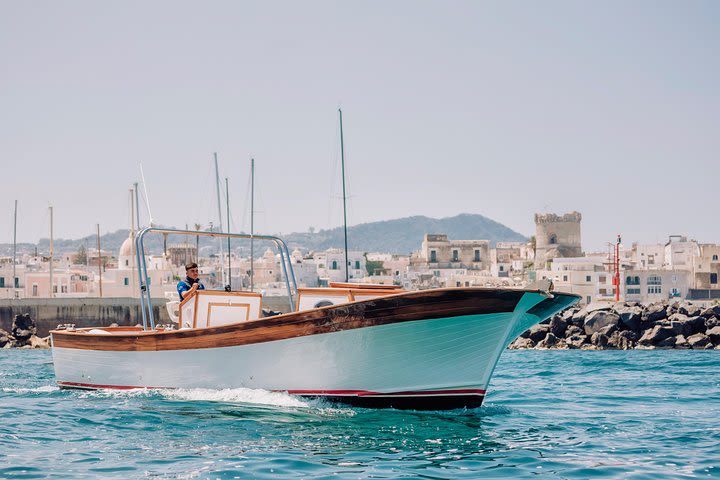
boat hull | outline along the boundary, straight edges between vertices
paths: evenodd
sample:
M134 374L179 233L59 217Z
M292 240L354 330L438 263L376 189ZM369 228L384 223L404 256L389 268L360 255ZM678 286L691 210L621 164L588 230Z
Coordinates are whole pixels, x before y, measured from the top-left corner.
M534 291L509 296L511 305L502 311L401 320L414 312L413 307L403 308L401 301L384 298L353 312L387 310L394 305L393 321L364 324L361 318L352 318L353 305L324 309L325 319L333 319L329 329L323 322L309 321L313 316L295 314L276 319L276 326L307 321L328 331L316 333L306 325L302 329L312 333L262 341L257 331L252 343L241 340L238 332L234 346L221 341L219 346L195 348L171 348L180 344L178 338L162 347L159 338L171 339L172 333L154 335L155 348L150 348L145 334L122 335L113 343L113 335L99 336L92 341L86 333L62 334L53 331L53 357L58 384L63 387L89 388L256 388L327 399L367 407L386 407L424 409L473 408L482 403L493 369L503 350L519 333L543 318L530 312L549 298ZM575 301L574 297L556 298L548 311L554 312ZM434 312L448 310L448 305L433 311L434 302L426 305L425 314L432 317ZM205 329L205 335L220 335L224 329ZM449 298L441 295L437 299L441 304ZM129 348L119 349L117 344L127 344Z

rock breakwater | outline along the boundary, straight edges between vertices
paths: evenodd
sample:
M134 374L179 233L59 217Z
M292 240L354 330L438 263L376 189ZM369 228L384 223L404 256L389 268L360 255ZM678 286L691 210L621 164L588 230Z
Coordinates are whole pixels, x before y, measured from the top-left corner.
M534 348L539 349L657 349L720 349L720 305L703 308L688 302L660 302L644 305L634 302L592 303L584 307L574 306L527 330L510 345L510 349Z
M50 344L49 340L49 336L41 338L37 336L37 328L34 320L26 313L21 315L16 315L12 324L11 332L0 329L0 348L49 348Z

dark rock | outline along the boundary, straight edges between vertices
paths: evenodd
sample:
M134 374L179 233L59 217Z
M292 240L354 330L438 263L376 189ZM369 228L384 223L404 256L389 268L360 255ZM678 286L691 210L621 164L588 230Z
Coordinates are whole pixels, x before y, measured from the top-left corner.
M554 315L549 324L550 330L555 337L561 338L564 337L566 329L567 329L569 322L558 315Z
M631 306L615 310L618 315L620 319L621 324L627 329L635 331L639 330L642 311L640 307Z
M637 340L637 335L635 332L626 330L620 331L616 331L612 333L608 339L608 346L612 348L626 350L634 348L635 344Z
M528 335L525 337L532 340L536 344L540 341L544 339L547 334L550 330L550 326L546 324L539 324L532 327L528 330Z
M567 309L561 313L561 318L564 320L569 323L571 322L573 317L580 309L576 307L572 307Z
M651 329L644 332L643 336L639 339L638 343L641 345L649 345L656 346L663 340L676 335L672 328L659 325L657 325Z
M612 309L613 305L606 303L596 302L592 302L584 307L585 312L589 314L596 311L609 311Z
M608 346L608 337L604 334L598 331L598 332L593 333L591 337L591 343L596 346L600 348L604 348Z
M704 333L709 337L713 344L718 345L720 345L720 326L716 326L706 331L708 332Z
M557 345L559 341L559 339L551 332L549 332L544 339L539 342L536 347L539 348L551 348Z
M690 317L685 321L689 326L690 334L703 333L706 329L706 322L704 317L698 315L696 316Z
M565 343L569 348L578 349L582 347L587 341L588 337L582 334L575 334L565 339Z
M709 337L702 333L698 333L687 338L688 344L694 349L704 349L708 344L712 344Z
M534 347L535 343L528 338L520 337L510 344L509 349L529 349Z
M667 318L667 305L660 303L654 303L647 306L644 310L642 314L642 322L656 322L662 319Z
M597 310L590 314L589 314L585 320L584 330L587 335L591 335L599 331L603 328L612 325L616 327L619 323L620 318L618 315L605 310Z
M8 345L8 348L13 347L15 344L15 338L9 333L1 329L0 330L0 348L4 348Z
M701 309L697 306L690 303L684 303L679 306L678 313L691 317L697 316L701 314Z
M717 317L713 316L706 319L705 320L705 329L708 330L720 325L720 319ZM702 317L700 318L704 318L706 317Z
M37 329L34 321L29 314L23 314L21 315L16 315L12 325L12 335L16 340L15 344L19 347L29 344L31 337L37 333Z
M568 338L574 335L579 335L584 333L583 329L577 326L573 325L569 325L566 330L565 333L565 337Z
M656 346L660 348L674 348L677 340L677 337L673 336L665 339L659 342L658 342Z
M581 309L573 315L571 320L573 325L583 328L586 316L587 316L587 312L583 309Z
M715 316L716 317L720 317L720 305L717 305L709 307L702 311L701 316L708 318Z
M690 348L690 346L687 341L686 337L682 335L678 335L678 336L674 338L676 339L675 344L675 348L678 349L686 349Z

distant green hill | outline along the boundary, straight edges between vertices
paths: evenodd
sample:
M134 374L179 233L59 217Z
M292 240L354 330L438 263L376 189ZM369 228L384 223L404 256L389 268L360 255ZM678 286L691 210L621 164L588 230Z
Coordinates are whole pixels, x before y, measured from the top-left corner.
M499 241L527 241L526 237L497 222L478 214L462 214L452 217L436 219L423 216L415 216L392 220L367 223L348 227L348 249L370 252L385 252L401 254L408 254L419 249L425 233L445 233L452 240L488 239L493 245ZM293 233L281 236L291 249L313 250L317 251L332 248L344 248L343 227L337 228L315 232ZM96 246L96 239L93 235L84 238L72 240L64 239L54 239L54 249L57 255L66 252L76 252L81 245L94 250ZM123 229L101 235L101 248L116 255L122 243L128 236L128 229ZM47 253L49 249L49 239L43 238L36 244L18 244L18 253L33 253L36 247L39 253ZM150 253L161 253L163 249L163 241L161 235L148 235L146 242L146 250ZM218 239L200 238L201 255L217 251ZM167 239L169 244L182 242L195 243L195 237L171 237ZM10 255L12 251L12 244L0 244L0 255ZM237 244L233 240L233 250ZM243 255L249 253L244 248Z
M415 216L392 220L369 223L348 227L348 249L353 250L407 254L420 248L425 233L446 233L451 240L488 239L493 245L499 241L528 241L526 237L497 222L478 214L462 214L452 217L436 219L423 216ZM328 248L344 248L343 227L311 233L294 233L283 237L291 248L298 247L311 250L324 250Z

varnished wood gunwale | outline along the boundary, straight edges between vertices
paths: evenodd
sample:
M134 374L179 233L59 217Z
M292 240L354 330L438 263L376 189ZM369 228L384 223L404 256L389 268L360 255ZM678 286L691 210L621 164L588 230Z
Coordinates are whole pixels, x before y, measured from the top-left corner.
M512 312L520 299L527 291L475 288L457 288L453 289L438 289L404 293L276 316L238 323L200 329L123 333L99 335L61 330L52 331L54 347L88 350L117 351L147 351L184 350L238 346L389 324L470 315Z

